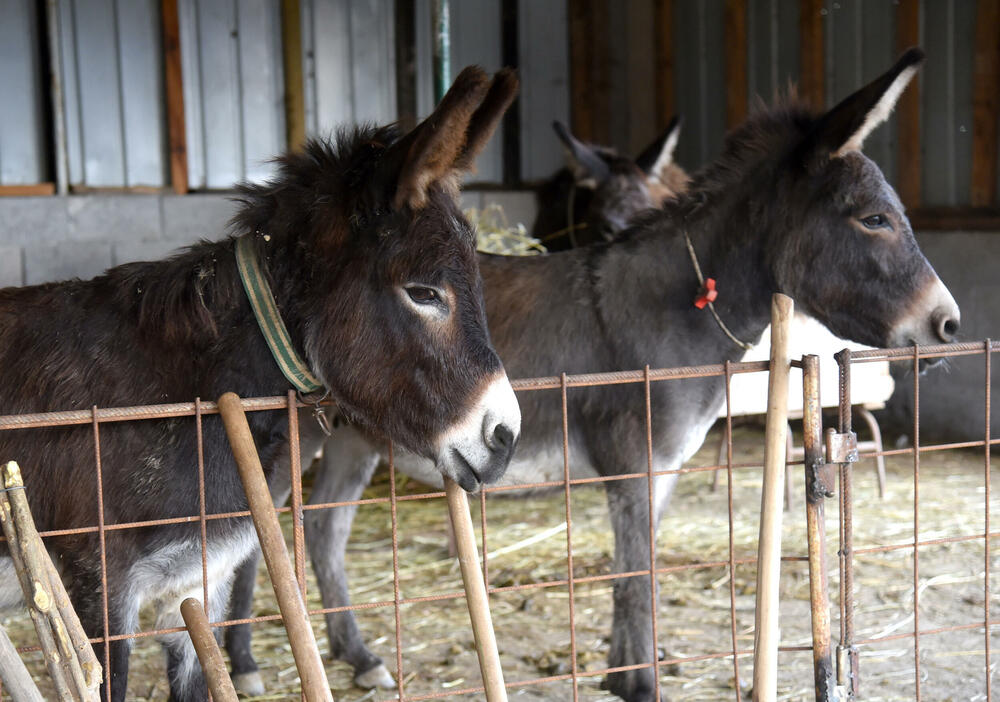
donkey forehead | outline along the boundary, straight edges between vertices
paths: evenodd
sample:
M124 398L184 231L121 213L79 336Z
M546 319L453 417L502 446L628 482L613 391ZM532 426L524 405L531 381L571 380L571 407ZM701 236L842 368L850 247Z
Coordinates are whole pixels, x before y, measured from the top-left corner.
M865 155L857 151L853 151L831 159L830 165L834 172L835 197L844 206L851 209L876 207L883 211L890 210L902 213L904 208L897 194L888 182L878 165Z

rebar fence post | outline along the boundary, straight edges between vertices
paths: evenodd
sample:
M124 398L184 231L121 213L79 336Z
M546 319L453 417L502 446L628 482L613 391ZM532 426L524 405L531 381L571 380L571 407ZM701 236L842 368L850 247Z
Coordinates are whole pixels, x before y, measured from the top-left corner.
M830 702L835 699L834 678L831 650L831 623L827 571L825 517L825 499L834 495L834 477L831 466L824 461L822 438L822 408L820 395L819 358L815 354L802 357L803 387L803 433L807 531L815 691L817 702Z
M844 691L848 699L857 699L859 687L859 655L855 645L853 587L854 576L853 563L853 514L852 463L857 462L856 436L852 430L852 409L850 397L850 374L851 350L846 348L834 356L839 367L839 434L830 429L826 435L827 462L839 464L840 494L839 498L840 530L839 566L840 574L840 640L837 650L837 686Z
M764 468L758 548L757 591L755 614L753 690L754 702L772 702L776 699L777 683L777 652L779 640L778 618L781 542L781 527L788 424L788 385L790 366L788 343L793 310L792 298L776 293L772 298L771 313L771 343L765 440Z
M285 542L250 429L239 396L230 392L220 396L218 406L246 494L261 547L300 678L302 691L308 702L326 701L332 702L333 698L299 586L295 578Z

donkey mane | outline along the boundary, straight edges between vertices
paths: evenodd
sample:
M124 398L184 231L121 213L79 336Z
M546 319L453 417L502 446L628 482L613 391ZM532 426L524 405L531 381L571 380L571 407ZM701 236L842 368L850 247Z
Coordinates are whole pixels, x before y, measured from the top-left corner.
M273 177L261 184L243 183L236 186L238 210L229 223L229 236L217 242L203 240L162 261L123 264L108 271L107 280L124 308L134 308L140 333L172 344L185 343L202 349L218 339L221 316L242 302L242 290L232 253L234 239L247 234L260 233L279 247L289 247L291 256L318 237L344 235L336 225L345 221L346 216L364 217L375 194L359 190L358 184L371 181L371 172L379 167L379 155L401 136L394 125L380 127L364 125L340 129L333 137L308 139L301 151L288 153L273 160L277 167ZM277 272L265 266L272 283Z
M768 106L757 100L751 114L744 123L726 134L721 153L714 159L692 174L688 190L665 204L664 209L684 218L706 204L729 197L754 169L781 162L810 130L815 121L816 114L792 92L780 98L774 106Z

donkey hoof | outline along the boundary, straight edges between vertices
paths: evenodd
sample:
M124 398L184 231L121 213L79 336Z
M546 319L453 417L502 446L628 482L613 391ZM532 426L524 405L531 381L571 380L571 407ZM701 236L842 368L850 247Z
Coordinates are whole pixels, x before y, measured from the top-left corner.
M372 689L377 687L383 689L395 689L397 686L396 681L383 664L380 664L364 672L356 675L354 681L357 686L366 689Z
M266 692L262 677L259 671L254 671L243 673L235 674L231 676L234 687L238 693L250 697L263 695Z

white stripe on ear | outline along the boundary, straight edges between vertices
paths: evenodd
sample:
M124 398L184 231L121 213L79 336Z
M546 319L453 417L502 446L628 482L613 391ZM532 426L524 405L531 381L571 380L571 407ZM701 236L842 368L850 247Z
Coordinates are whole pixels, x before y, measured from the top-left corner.
M875 105L868 113L861 125L833 155L839 157L851 151L859 151L864 141L874 128L886 121L894 108L902 92L916 73L919 67L917 64L906 68L899 74Z
M678 124L678 127L672 130L665 141L663 146L649 174L652 177L662 181L661 176L666 168L672 163L676 147L679 140L680 129Z

